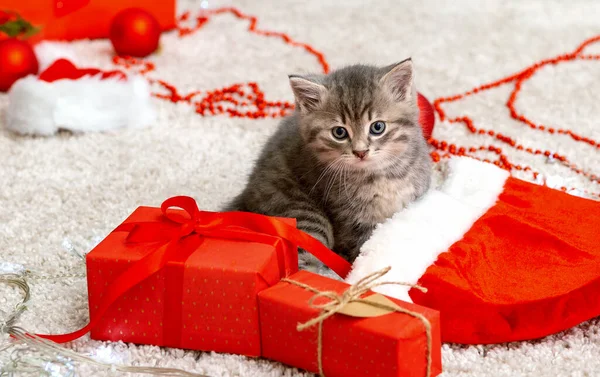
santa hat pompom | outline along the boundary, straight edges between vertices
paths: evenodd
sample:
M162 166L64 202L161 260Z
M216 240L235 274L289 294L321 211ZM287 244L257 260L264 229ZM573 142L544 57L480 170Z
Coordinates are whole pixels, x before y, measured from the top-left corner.
M104 131L123 128L140 128L150 126L157 116L152 106L150 86L146 79L137 75L128 76L118 71L105 72L95 69L79 69L66 59L59 59L38 76L29 76L15 82L8 94L9 102L6 114L6 125L8 129L23 135L51 135L62 129L78 132Z

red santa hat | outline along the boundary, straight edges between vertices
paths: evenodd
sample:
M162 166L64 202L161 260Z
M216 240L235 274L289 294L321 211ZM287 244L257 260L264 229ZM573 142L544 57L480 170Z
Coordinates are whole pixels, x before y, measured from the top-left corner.
M6 127L19 134L42 135L51 135L62 129L78 132L104 131L122 128L139 128L151 125L156 115L152 105L150 86L146 79L138 75L128 75L119 71L104 72L98 69L77 67L69 60L62 58L56 60L38 76L30 75L15 82L8 94L8 105L6 113Z
M516 179L498 167L466 157L456 157L448 162L441 185L376 229L371 239L365 243L346 281L352 284L362 277L391 264L388 280L417 283L428 289L427 293L394 285L384 286L374 289L381 293L439 310L441 314L443 341L468 344L498 343L538 338L558 332L600 315L600 202L573 196L557 190Z

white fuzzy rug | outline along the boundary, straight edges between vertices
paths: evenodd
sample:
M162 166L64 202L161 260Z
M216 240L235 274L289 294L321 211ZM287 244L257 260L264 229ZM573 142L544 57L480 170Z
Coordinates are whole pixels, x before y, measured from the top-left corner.
M234 119L224 116L200 117L189 104L174 104L156 99L159 118L155 126L145 130L125 130L101 134L68 135L45 138L20 137L0 130L0 261L24 266L38 273L52 275L73 269L76 274L82 270L79 259L66 251L65 241L85 252L139 205L158 205L167 197L180 194L194 196L202 209L214 210L242 189L246 176L263 142L275 129L278 119ZM239 1L232 3L208 0L210 8L232 5L259 18L259 28L281 31L322 51L332 67L357 62L388 64L412 56L416 65L418 89L430 99L460 93L519 71L540 60L573 51L584 40L599 34L600 3L586 0L474 1L343 1ZM269 100L293 100L287 82L288 73L320 70L314 56L276 40L247 33L247 23L228 15L217 16L196 33L181 40L175 32L164 35L161 54L151 58L157 69L151 76L172 82L184 93L199 89L214 89L240 82L257 81ZM443 345L444 376L600 376L600 321L595 319L563 333L540 340L506 345L469 347ZM515 106L538 124L571 129L584 136L600 141L600 61L576 61L543 68L525 84ZM279 364L233 356L90 341L88 336L70 345L79 352L89 352L102 359L126 364L176 367L213 376L300 376L307 375ZM559 153L584 170L599 175L600 157L599 149L566 136L535 131L511 119L505 105L513 85L508 85L444 107L450 117L469 115L481 128L492 129L517 139L525 146ZM32 281L32 299L19 324L33 332L62 333L81 327L88 320L86 280L75 276L54 281ZM600 193L600 186L552 159L529 154L506 147L491 137L470 134L462 125L437 122L434 137L465 146L497 144L513 162L532 167L556 187L567 186L574 193ZM114 70L108 41L78 42L71 46L83 64ZM0 310L8 311L19 297L18 291L0 286ZM203 1L180 2L178 11L198 9ZM111 373L79 367L80 376L103 376ZM585 52L600 54L600 43L589 47ZM0 351L0 365L10 357L10 351ZM0 95L0 114L6 106L6 95ZM515 172L518 177L533 179L532 174Z

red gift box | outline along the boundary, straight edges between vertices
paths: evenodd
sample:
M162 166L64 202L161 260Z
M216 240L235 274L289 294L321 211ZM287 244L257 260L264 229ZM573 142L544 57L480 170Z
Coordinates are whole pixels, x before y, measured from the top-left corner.
M91 338L99 340L120 340L127 342L241 354L251 356L260 356L259 328L256 297L257 293L297 270L297 249L277 237L265 236L261 243L230 239L208 238L196 246L193 239L180 241L179 248L185 248L185 242L191 242L188 252L181 252L163 268L116 300L91 331ZM128 231L114 231L87 255L88 290L91 321L98 316L99 305L105 297L105 289L132 264L140 260L158 247L153 243L127 243ZM160 208L140 207L125 221L124 225L144 221L169 226ZM205 212L203 216L209 221L218 214ZM294 226L295 220L283 220Z
M435 376L441 373L441 348L439 312L431 309L393 299L377 294L358 296L351 300L353 307L348 304L337 306L348 299L350 285L305 271L300 271L287 279L259 293L259 311L261 327L261 337L264 357L329 377L368 376L375 377L408 376L413 377ZM383 310L381 305L390 309L396 305L396 310ZM319 314L327 317L319 322Z
M297 247L309 250L343 277L350 269L349 264L313 238L295 228L295 219L281 219L250 213L235 212L221 213L200 211L192 197L175 197L166 200L160 208L140 207L86 256L90 317L90 324L70 334L39 336L61 343L77 339L89 331L94 340L119 340L133 343L240 354L250 356L261 356L257 294L298 270ZM172 210L174 206L184 210Z
M105 38L109 36L110 23L116 14L122 10L133 7L141 8L152 14L157 20L163 31L174 29L176 22L176 2L172 0L149 1L145 0L16 0L0 0L0 9L14 11L37 27L41 27L40 32L29 39L33 42L37 42L41 40L65 40Z

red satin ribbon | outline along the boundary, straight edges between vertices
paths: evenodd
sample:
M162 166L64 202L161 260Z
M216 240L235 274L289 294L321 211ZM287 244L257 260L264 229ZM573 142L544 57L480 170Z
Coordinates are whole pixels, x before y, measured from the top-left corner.
M200 245L205 237L243 240L253 242L265 242L273 237L278 237L312 254L341 277L346 277L351 268L350 263L326 247L318 240L292 226L272 217L246 212L234 212L220 213L200 211L194 199L186 196L176 196L162 202L161 211L171 223L157 222L141 222L121 224L115 231L129 231L126 242L138 243L145 242L162 242L161 246L135 263L112 282L107 288L93 319L83 328L71 333L59 335L37 335L58 343L65 343L81 337L91 330L104 315L111 305L129 290L171 263L166 272L172 280L172 286L177 288L169 310L180 307L181 300L177 300L177 295L181 293L181 272L186 260ZM170 320L165 322L165 345L175 346L179 345L181 313L176 311L169 314ZM168 211L172 207L182 208L186 216L180 211Z

